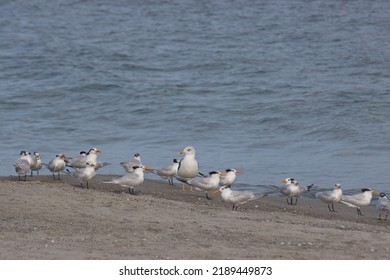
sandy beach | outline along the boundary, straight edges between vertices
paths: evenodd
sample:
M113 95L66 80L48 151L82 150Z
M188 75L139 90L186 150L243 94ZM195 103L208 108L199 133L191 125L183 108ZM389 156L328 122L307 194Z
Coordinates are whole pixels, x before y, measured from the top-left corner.
M315 199L301 198L296 206L287 205L284 197L275 194L245 204L237 211L232 211L231 206L223 202L219 195L208 201L202 191L183 192L179 183L172 187L162 180L146 180L139 188L141 194L131 195L121 187L103 182L117 176L98 175L91 181L89 189L83 189L67 175L63 175L61 181L54 181L51 175L27 177L27 182L17 180L16 176L0 177L0 259L193 259L346 259L350 260L363 259L390 259L390 221L379 221L377 213L373 207L362 207L363 216L358 216L356 210L341 204L335 205L336 213L329 212L326 204Z

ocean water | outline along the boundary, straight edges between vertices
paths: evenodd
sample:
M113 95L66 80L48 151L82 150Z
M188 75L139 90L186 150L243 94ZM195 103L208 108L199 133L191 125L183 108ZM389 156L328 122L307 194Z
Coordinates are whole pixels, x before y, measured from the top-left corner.
M390 30L390 1L342 1L338 0L258 1L244 0L192 1L188 0L72 1L0 1L0 176L16 175L12 166L21 150L39 151L46 163L59 152L71 156L93 147L101 148L100 160L113 163L100 170L100 174L125 174L118 162L127 160L139 151L144 164L160 167L170 164L173 158L181 159L178 151L190 144L195 147L202 172L235 168L243 171L237 180L238 187L256 189L257 185L276 184L283 178L293 177L305 185L313 183L323 188L330 188L340 182L348 191L371 185L384 192L389 190L390 172ZM158 178L148 173L147 178Z

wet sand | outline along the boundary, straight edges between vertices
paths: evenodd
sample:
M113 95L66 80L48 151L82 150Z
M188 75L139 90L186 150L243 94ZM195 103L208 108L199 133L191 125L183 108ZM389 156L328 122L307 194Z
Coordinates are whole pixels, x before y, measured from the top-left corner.
M373 207L363 207L362 211L365 216L358 216L356 210L341 204L335 205L336 213L329 212L326 204L315 199L301 198L296 206L287 205L285 198L276 193L248 203L240 207L238 211L232 211L231 206L223 202L219 195L208 201L202 191L183 192L179 183L172 187L162 180L147 179L138 189L141 193L137 195L130 195L125 188L103 182L117 176L98 175L90 182L90 189L83 189L67 175L63 175L61 181L54 181L50 175L27 177L27 182L19 182L15 176L0 177L0 259L195 259L345 259L349 260L370 259L390 259L390 221L379 221L377 213ZM148 173L147 178L155 178Z

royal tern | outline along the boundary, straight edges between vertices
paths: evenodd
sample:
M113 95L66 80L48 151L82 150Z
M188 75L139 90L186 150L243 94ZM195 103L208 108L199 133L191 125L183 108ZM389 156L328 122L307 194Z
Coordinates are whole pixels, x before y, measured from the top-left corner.
M190 179L186 179L179 177L176 176L176 180L177 179L182 182L192 186L198 189L203 190L205 191L206 197L207 199L211 199L208 195L208 191L215 189L219 186L220 176L226 176L220 172L216 171L211 171L207 177L198 177Z
M31 168L32 165L34 160L33 161L33 157L32 157L30 152L25 151L21 151L20 154L20 159L23 160L27 160L29 164L30 168Z
M21 175L24 175L25 179L26 182L27 178L27 173L30 172L30 165L28 161L24 159L18 159L13 165L15 168L15 170L18 175L19 181L21 180Z
M86 161L87 152L83 151L80 151L79 156L75 157L65 157L66 166L71 167L79 168L76 166L83 166L83 164L87 162Z
M60 180L60 172L64 170L66 165L64 159L65 159L65 155L63 154L59 154L47 164L47 168L53 173L53 175L54 180L56 180L54 172L58 172L58 180Z
M350 207L356 208L357 210L358 215L362 216L361 207L369 205L371 202L373 193L374 194L378 194L380 193L370 188L362 188L361 193L353 195L343 195L341 200L340 202Z
M252 192L246 191L239 191L235 190L235 191L232 190L230 185L228 185L220 188L213 193L221 193L222 200L228 203L231 203L233 206L232 210L237 210L239 205L247 203L249 201L257 199L265 196L268 194L256 195Z
M86 167L86 163L89 162L96 166L98 161L97 158L97 153L103 152L102 151L96 148L92 148L87 152L89 153L83 154L86 152L80 152L80 156L79 156L75 158L68 158L67 166L69 167L76 168L82 168Z
M86 163L86 167L82 168L75 168L71 171L67 169L68 174L72 176L75 179L80 181L80 185L83 189L83 181L87 181L86 182L87 189L89 189L89 180L90 180L96 176L95 164L89 161L87 162Z
M103 167L112 164L108 162L102 162L98 161L97 157L97 153L101 152L102 151L96 148L91 148L88 153L84 151L81 151L79 156L75 158L69 157L65 159L66 162L66 166L76 168L82 168L86 166L86 162L90 162L94 164L95 171Z
M165 179L168 179L169 184L172 185L173 185L173 179L177 174L177 170L179 165L179 161L177 159L173 159L173 164L169 165L170 166L163 167L160 169L155 169L151 170L151 172Z
M30 164L31 173L31 177L33 175L33 171L36 171L37 173L37 175L39 175L39 171L42 167L42 162L40 154L37 152L32 153L34 154L33 160L32 164Z
M329 191L317 192L315 195L317 198L324 202L328 204L328 208L330 212L336 212L334 209L334 203L340 202L340 201L342 197L342 188L340 184L335 184L335 186L334 190Z
M134 166L142 166L141 157L139 153L136 153L134 156L134 158L126 162L121 162L120 165L124 168L126 172L131 173L135 171Z
M292 205L296 205L297 203L298 197L299 197L304 193L310 191L313 186L313 184L305 187L299 185L298 181L297 181L292 178L287 178L281 181L281 182L285 184L284 186L273 186L279 189L280 193L281 193L287 197L287 204ZM293 198L296 197L295 204L293 202Z
M132 172L121 177L117 179L114 179L111 181L106 182L120 185L123 187L128 187L129 189L129 193L135 195L134 187L138 186L144 182L144 170L150 170L153 168L148 166L144 166L140 165L142 166L133 166L133 172Z
M184 156L179 162L179 164L177 172L177 176L184 180L189 179L191 179L197 177L199 173L199 166L197 161L195 158L196 152L195 148L191 146L187 146L187 147L180 151L179 152L180 154L184 154ZM185 191L185 189L184 184L182 185L183 191Z
M385 214L385 219L383 220L387 220L388 213L390 212L390 202L387 197L385 193L380 193L380 196L376 203L376 210L379 211L379 220L382 220L381 215L382 213Z
M224 176L220 176L220 181L219 185L223 187L224 186L228 187L229 186L233 185L233 182L234 184L236 178L236 174L240 174L240 171L239 171L235 169L226 169L225 173L227 174Z

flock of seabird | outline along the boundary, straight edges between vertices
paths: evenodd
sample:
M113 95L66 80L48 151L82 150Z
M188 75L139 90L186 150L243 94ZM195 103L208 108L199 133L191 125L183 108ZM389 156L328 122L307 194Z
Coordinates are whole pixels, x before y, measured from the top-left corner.
M213 171L206 175L199 172L199 165L195 157L196 152L194 147L189 146L178 152L185 156L180 160L174 159L171 165L157 169L142 165L140 153L136 153L129 161L119 163L128 174L116 179L105 182L119 185L128 189L130 194L136 194L134 188L144 183L144 170L168 180L169 185L173 185L175 179L181 182L184 192L187 186L204 191L207 199L211 199L208 193L214 190L213 194L220 193L223 201L232 204L232 209L237 210L239 205L265 196L268 194L258 194L248 191L231 190L237 176L240 172L234 168L227 169L223 172ZM27 175L33 176L33 171L38 175L43 165L53 174L54 180L60 180L60 174L64 172L80 182L82 188L84 181L89 189L88 182L95 177L98 169L111 163L98 161L98 154L102 151L96 148L92 148L87 152L83 151L76 157L68 157L63 154L58 154L46 164L42 162L40 154L36 152L32 153L25 151L20 151L20 158L13 164L20 180L27 180ZM314 196L327 204L330 212L335 212L334 203L342 203L350 207L356 208L358 215L362 215L361 207L369 205L374 194L379 194L376 204L376 208L379 213L379 219L387 220L387 216L390 211L390 202L387 198L385 193L380 193L372 188L363 188L360 193L352 195L343 195L341 184L335 184L334 190L315 192ZM299 197L313 189L313 185L302 186L293 178L282 179L283 186L271 185L285 196L288 205L296 205Z

